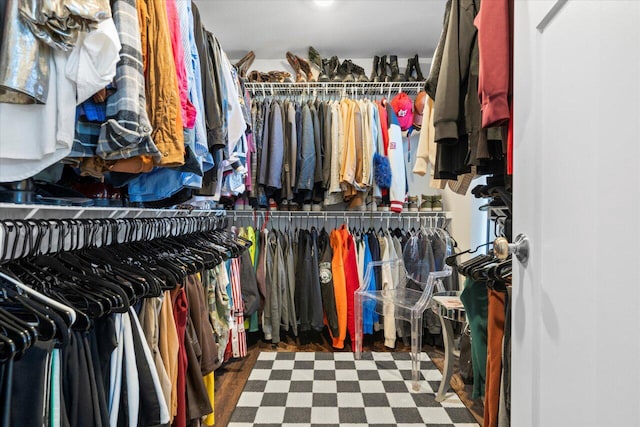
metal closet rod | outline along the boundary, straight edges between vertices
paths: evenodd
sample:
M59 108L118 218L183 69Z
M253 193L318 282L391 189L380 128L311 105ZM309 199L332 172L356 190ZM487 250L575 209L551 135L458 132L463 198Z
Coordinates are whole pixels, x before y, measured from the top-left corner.
M55 253L63 251L77 250L89 247L99 247L112 244L118 244L151 240L164 237L172 237L224 228L226 216L222 213L215 216L167 217L154 218L88 219L46 219L0 220L0 262L34 255Z
M359 95L364 94L386 94L390 97L393 93L402 92L416 94L424 89L425 82L317 82L295 83L273 83L267 82L263 83L249 82L245 84L246 89L250 91L252 95L272 96L281 95L312 95L316 96L329 93L334 94L337 92L344 95L351 94Z
M328 217L361 216L367 217L386 216L398 217L398 218L419 216L424 217L447 217L449 213L445 211L437 212L430 211L426 212L406 212L398 213L390 211L273 211L259 210L255 211L251 210L235 210L233 211L227 211L227 217L264 215L275 216L304 217L308 216L319 217Z
M284 219L291 221L296 220L315 220L342 219L346 221L353 220L375 220L373 219L392 221L405 221L410 220L429 221L433 220L437 222L441 220L445 221L449 220L449 213L444 211L442 212L405 212L400 214L389 211L282 211L230 211L227 215L228 220L234 222L240 219L249 219L265 221L273 219L278 221Z
M450 222L448 212L414 212L399 214L391 212L351 211L235 211L229 213L227 217L231 225L240 225L250 223L262 228L268 224L277 229L284 227L304 225L308 227L319 222L327 222L334 221L337 228L339 220L348 226L356 224L372 227L385 226L389 229L392 224L401 224L405 227L414 226L444 229L446 230Z

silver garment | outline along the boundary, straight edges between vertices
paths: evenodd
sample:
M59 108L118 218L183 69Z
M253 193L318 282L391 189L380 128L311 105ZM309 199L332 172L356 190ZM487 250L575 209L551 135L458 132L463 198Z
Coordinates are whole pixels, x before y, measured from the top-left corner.
M19 0L20 15L36 37L51 46L66 51L71 50L75 44L79 31L89 32L100 22L112 16L108 0Z
M0 102L21 104L46 103L48 94L50 47L40 42L19 17L19 0L6 0L6 7L2 32L0 36Z

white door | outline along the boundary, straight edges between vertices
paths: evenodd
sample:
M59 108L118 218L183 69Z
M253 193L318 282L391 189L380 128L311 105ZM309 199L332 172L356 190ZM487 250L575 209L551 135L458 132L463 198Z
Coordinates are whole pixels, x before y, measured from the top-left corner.
M515 122L514 235L525 232L530 238L531 254L527 266L516 262L514 270L512 412L513 427L640 427L640 1L605 1L569 0L541 33L536 27L556 1L515 0Z

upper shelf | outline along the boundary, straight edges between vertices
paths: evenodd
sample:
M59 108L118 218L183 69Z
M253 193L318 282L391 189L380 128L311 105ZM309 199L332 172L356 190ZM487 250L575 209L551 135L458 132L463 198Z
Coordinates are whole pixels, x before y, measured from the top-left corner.
M416 94L424 89L425 82L381 82L377 83L371 82L318 82L296 83L256 83L250 82L244 83L248 91L254 95L270 96L281 94L304 94L313 95L328 94L359 95L368 94L373 95L377 94L390 96L397 93L402 92L409 94Z
M69 206L35 205L4 203L0 203L0 220L7 219L98 219L110 218L113 219L136 218L145 218L189 216L211 216L224 214L224 210L209 210L165 209L149 209L121 207L85 207Z

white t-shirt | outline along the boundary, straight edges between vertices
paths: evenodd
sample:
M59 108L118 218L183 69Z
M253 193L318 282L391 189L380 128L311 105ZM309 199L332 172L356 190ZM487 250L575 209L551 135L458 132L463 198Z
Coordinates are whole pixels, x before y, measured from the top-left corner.
M68 53L53 49L50 61L49 91L46 105L25 105L0 103L0 182L8 182L26 179L36 174L67 156L70 152L73 142L75 123L76 93L75 84L65 76L65 70L68 58Z

